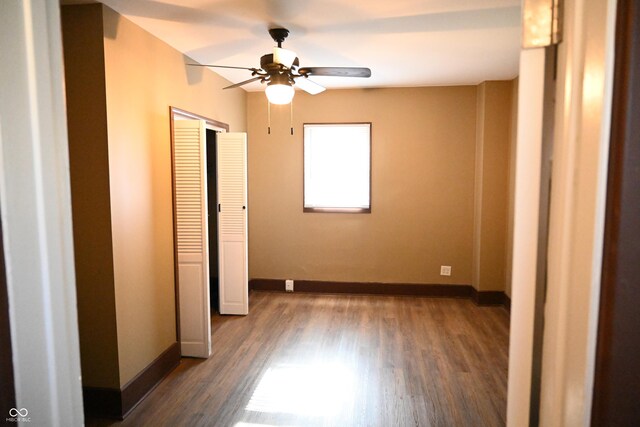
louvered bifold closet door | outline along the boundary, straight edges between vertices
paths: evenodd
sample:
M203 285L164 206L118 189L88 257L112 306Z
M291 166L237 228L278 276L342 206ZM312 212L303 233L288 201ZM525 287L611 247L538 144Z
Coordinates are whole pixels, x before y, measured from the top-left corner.
M218 171L217 176L219 211L218 220L219 246L220 314L235 314L244 315L248 314L248 269L247 230L247 139L245 133L222 133L217 135L217 163Z
M210 355L211 349L208 243L207 212L206 149L206 139L205 122L197 120L175 120L174 125L174 137L173 142L176 239L178 273L178 287L181 351L183 356L200 357L206 358Z

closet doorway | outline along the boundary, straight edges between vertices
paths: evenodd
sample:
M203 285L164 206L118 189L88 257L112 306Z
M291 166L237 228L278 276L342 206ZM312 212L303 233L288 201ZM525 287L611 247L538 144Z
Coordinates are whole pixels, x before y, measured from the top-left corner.
M183 356L207 358L211 352L211 311L223 314L248 314L248 302L246 167L246 133L228 133L228 125L202 116L172 107L170 111L171 123L174 214L174 249L175 253L177 330Z

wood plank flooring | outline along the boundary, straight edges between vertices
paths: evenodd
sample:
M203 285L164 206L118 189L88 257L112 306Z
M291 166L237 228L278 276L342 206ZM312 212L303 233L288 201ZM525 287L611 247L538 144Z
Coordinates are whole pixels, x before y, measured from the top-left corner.
M87 425L160 426L231 426L235 427L302 426L499 426L505 425L509 315L502 307L478 307L469 300L382 296L347 295L290 294L253 291L250 297L250 313L247 317L213 316L213 354L208 360L186 359L121 423L87 419Z

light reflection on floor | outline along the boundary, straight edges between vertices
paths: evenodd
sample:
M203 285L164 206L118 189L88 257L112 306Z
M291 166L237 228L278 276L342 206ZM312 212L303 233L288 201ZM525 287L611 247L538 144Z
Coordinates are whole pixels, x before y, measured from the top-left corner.
M282 426L276 426L269 424L262 424L250 423L242 422L238 422L232 427L284 427Z
M355 403L355 377L352 370L343 364L338 362L332 363L315 363L304 365L281 364L267 369L265 373L260 380L245 410L255 412L292 414L307 417L330 417L344 412L348 413ZM242 424L236 424L236 427L247 426Z

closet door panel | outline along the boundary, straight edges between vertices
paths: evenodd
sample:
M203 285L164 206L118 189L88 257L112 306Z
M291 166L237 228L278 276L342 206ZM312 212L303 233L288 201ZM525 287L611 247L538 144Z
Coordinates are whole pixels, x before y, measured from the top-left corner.
M248 315L248 261L247 228L247 138L245 133L222 133L217 135L218 189L219 216L218 221L220 281L220 314Z
M207 210L206 155L206 139L205 122L198 120L175 120L174 125L173 152L174 160L173 173L175 197L176 248L178 269L178 296L179 300L181 352L183 356L207 358L211 353L208 242Z

